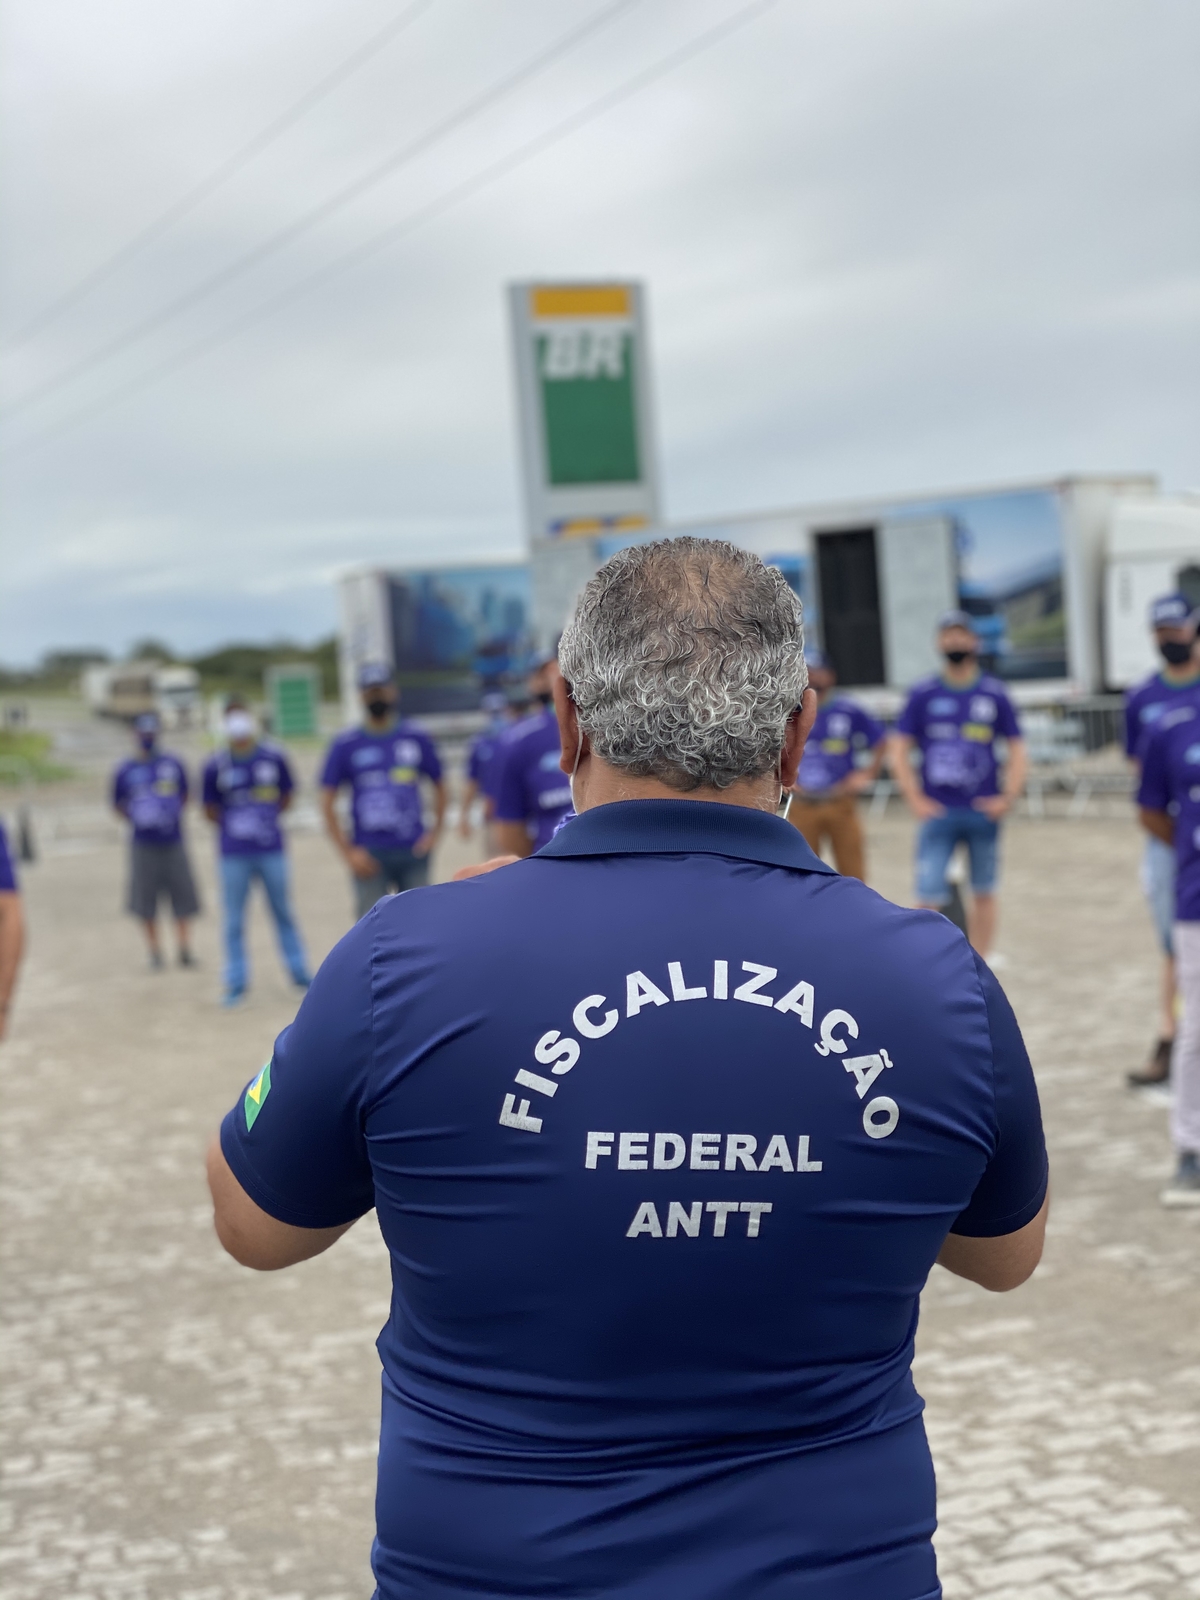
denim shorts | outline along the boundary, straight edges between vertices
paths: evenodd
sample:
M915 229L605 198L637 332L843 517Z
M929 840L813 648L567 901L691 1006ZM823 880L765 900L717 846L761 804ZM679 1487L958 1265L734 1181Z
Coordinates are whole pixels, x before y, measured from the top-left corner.
M977 893L992 893L997 875L999 824L980 811L963 807L947 810L943 815L927 820L918 832L916 856L916 893L921 904L940 907L950 902L951 894L946 875L955 847L964 842L969 851L971 889Z
M1169 956L1173 955L1173 929L1176 907L1175 881L1176 877L1176 855L1174 847L1154 837L1147 837L1141 869L1141 884L1147 900L1154 926L1165 954Z

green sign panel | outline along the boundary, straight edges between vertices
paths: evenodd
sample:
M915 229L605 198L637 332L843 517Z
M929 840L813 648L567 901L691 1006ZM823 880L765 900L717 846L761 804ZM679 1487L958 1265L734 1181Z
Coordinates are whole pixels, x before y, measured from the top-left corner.
M306 665L286 666L271 668L268 677L268 696L272 714L273 731L278 738L313 737L319 732L320 682L316 669Z
M554 487L586 484L639 483L640 475L631 334L622 331L579 328L543 334L537 338L537 362L541 386L549 485Z

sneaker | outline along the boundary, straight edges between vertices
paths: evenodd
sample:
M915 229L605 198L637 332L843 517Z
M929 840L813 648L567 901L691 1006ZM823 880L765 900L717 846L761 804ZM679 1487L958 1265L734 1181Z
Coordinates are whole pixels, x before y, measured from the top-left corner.
M1200 1206L1200 1152L1186 1151L1180 1154L1178 1167L1168 1186L1160 1193L1160 1200L1163 1206L1173 1208Z
M185 948L180 950L178 954L178 963L180 967L189 968L194 968L200 965L190 949Z
M1130 1087L1137 1088L1166 1084L1169 1079L1173 1041L1169 1039L1159 1038L1147 1064L1142 1070L1127 1073L1127 1082Z
M234 1008L241 1003L245 995L244 987L227 989L220 1002L223 1008Z
M156 972L160 972L164 970L165 964L162 954L158 951L154 951L149 955L148 964L150 970Z

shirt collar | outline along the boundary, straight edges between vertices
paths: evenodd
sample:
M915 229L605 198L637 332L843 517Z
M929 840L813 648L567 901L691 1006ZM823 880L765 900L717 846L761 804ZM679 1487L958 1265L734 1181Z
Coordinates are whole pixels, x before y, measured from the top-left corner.
M539 857L578 857L623 854L713 854L805 871L834 875L789 822L772 814L737 805L670 799L648 799L608 803L591 809L573 819L535 854Z

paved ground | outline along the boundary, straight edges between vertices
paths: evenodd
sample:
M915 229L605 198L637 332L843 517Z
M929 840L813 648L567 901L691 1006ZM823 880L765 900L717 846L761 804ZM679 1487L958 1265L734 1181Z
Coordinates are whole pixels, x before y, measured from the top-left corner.
M254 1277L222 1256L212 1236L200 1161L206 1138L294 1009L260 913L254 919L255 992L240 1012L217 1009L218 945L212 912L200 924L201 972L145 972L135 930L118 914L123 858L93 775L62 791L38 813L44 858L25 873L33 941L12 1036L0 1049L3 1102L3 1546L0 1593L10 1600L347 1600L367 1596L378 1379L372 1340L386 1313L387 1261L376 1231L364 1222L327 1256L280 1276ZM1028 1287L994 1298L936 1270L926 1293L918 1368L941 1484L940 1554L948 1599L1174 1600L1200 1594L1200 1214L1161 1212L1155 1195L1170 1166L1163 1105L1126 1094L1120 1079L1149 1043L1156 964L1135 884L1136 838L1120 820L1044 821L1009 828L1003 976L1028 1037L1044 1099L1057 1194L1046 1261ZM346 927L350 900L340 869L310 823L293 835L299 913L317 957ZM879 889L906 897L909 827L895 814L873 829L872 866ZM78 735L75 754L86 768L108 756L107 734ZM208 907L216 903L208 847L192 823Z

